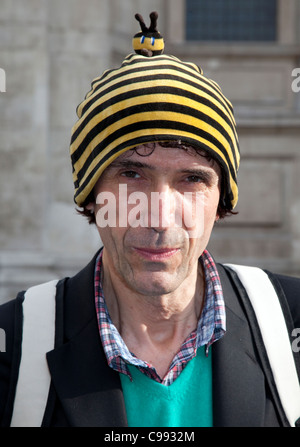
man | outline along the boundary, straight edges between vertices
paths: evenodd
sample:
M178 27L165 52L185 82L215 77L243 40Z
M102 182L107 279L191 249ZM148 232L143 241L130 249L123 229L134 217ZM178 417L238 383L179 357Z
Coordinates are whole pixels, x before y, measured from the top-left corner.
M34 336L38 323L48 319L46 288L36 288L33 310L28 313L32 295L29 291L1 307L0 326L6 330L7 346L0 363L0 414L2 425L25 425L30 412L41 406L40 421L43 426L144 426L148 427L247 426L296 426L297 413L289 420L274 380L275 372L270 366L263 338L244 286L232 270L216 263L206 248L216 221L232 211L237 203L238 193L236 177L239 164L238 139L231 105L214 82L204 77L199 67L170 56L147 54L147 48L144 53L128 55L119 69L107 71L93 82L92 88L77 110L79 119L72 130L71 151L75 190L75 201L85 215L97 225L103 246L88 266L72 278L65 278L57 283L50 301L55 303L55 325L49 329L55 338L55 345L36 355L48 330L48 323ZM300 326L300 280L270 274L283 309L290 315L287 333ZM42 363L50 387L38 384L44 379L37 366ZM41 388L46 398L36 395L36 390ZM274 317L271 306L267 311L270 320Z

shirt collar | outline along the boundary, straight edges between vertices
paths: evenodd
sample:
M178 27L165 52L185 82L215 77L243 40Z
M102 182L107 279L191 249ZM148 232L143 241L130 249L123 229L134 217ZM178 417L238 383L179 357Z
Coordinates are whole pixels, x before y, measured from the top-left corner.
M218 273L214 260L208 251L204 251L200 259L204 271L206 288L204 306L197 327L184 342L180 350L174 358L170 368L170 377L174 380L182 370L186 363L195 356L198 348L205 345L207 355L210 346L224 335L226 331L226 320L225 307L220 279ZM103 251L101 250L97 259L95 269L95 300L99 331L103 347L109 366L121 373L130 374L127 366L127 362L142 368L147 375L151 376L155 375L151 369L151 365L137 358L129 350L120 334L111 319L107 308L101 282L102 260L102 255ZM157 376L152 378L157 380Z

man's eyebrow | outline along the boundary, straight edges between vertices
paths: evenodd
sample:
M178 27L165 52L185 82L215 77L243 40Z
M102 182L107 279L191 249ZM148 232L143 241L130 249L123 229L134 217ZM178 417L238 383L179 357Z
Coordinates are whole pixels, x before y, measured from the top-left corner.
M193 175L201 177L204 179L210 180L214 178L215 171L214 173L214 171L203 168L190 168L188 169L184 169L179 172L183 172L181 173L188 175Z
M157 169L156 167L150 164L138 161L130 160L114 160L109 167L116 168L127 168L125 169L143 168L153 170ZM214 173L209 169L196 167L194 168L182 169L178 169L177 172L181 174L198 176L202 178L208 182L212 181L214 177Z
M155 167L149 164L131 160L117 160L113 162L112 162L110 166L114 168L125 168L129 169L136 168L145 168L153 170L155 169Z
M199 177L203 179L203 181L208 183L212 182L215 177L215 172L210 169L195 167L196 168L178 169L175 171L179 174L190 175L194 175ZM114 160L108 168L118 168L131 169L138 168L149 169L153 171L157 169L156 167L150 164L139 161L131 160Z

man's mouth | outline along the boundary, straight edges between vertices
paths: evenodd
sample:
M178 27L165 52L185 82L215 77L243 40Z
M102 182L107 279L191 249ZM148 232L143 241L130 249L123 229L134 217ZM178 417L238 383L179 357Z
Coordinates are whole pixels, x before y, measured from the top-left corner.
M166 260L171 257L178 253L180 249L178 248L149 248L147 247L143 248L139 248L135 247L134 249L136 253L137 253L142 257L149 260L154 261L161 261Z

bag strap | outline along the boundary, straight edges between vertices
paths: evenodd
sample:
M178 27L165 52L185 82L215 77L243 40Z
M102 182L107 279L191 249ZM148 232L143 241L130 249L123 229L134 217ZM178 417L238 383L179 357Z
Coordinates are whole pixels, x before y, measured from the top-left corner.
M11 423L11 427L40 427L42 423L43 417L47 403L51 380L46 359L46 353L54 348L55 338L56 290L57 279L43 284L29 288L24 295L23 308L23 327L22 350L20 365L13 412Z
M268 356L271 368L281 402L287 418L291 426L295 426L300 414L300 386L286 323L278 297L273 285L268 276L263 270L255 267L243 266L232 264L223 264L236 272L246 291L253 307Z

